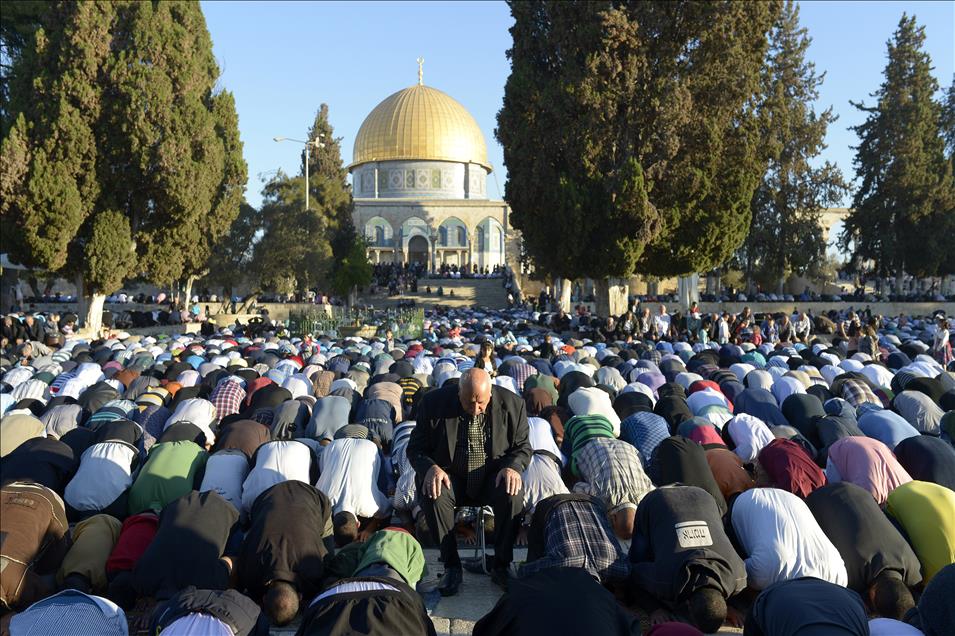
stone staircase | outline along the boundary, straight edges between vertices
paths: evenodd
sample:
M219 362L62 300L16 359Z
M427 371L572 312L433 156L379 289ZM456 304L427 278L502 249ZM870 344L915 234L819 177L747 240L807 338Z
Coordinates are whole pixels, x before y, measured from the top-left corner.
M405 293L398 296L389 297L383 294L361 296L358 302L371 304L376 307L383 308L394 306L401 302L414 301L418 306L426 308L438 305L456 307L470 307L475 305L488 308L498 309L507 307L507 293L500 278L482 279L437 279L421 278L418 282L418 291L414 293ZM443 287L444 293L443 297L437 294L438 287ZM427 286L431 286L431 294L427 293Z

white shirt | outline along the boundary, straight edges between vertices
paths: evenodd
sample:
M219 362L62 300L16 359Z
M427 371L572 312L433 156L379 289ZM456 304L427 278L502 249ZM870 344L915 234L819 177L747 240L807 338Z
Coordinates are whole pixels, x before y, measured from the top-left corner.
M324 448L320 458L320 477L315 487L325 494L332 503L333 514L344 511L352 513L357 517L380 517L389 512L391 508L391 500L378 488L377 481L381 465L381 458L376 444L370 440L349 438L334 440Z
M756 488L741 493L735 501L732 511L732 523L742 546L749 555L745 562L749 586L761 591L773 583L807 576L819 578L841 586L847 586L847 571L840 554L823 532L805 502L790 492L773 488Z
M603 415L612 425L614 436L619 438L621 419L614 409L608 393L597 387L584 387L576 390L568 397L568 405L574 415Z
M557 463L551 458L537 454L533 454L522 476L524 491L523 503L525 512L530 515L540 501L548 497L559 494L565 494L569 492L561 477ZM529 515L526 520L529 524Z
M215 491L235 506L238 511L242 509L242 500L243 484L250 471L250 467L248 459L240 449L226 449L217 452L209 457L206 463L204 477L198 492Z
M182 421L191 423L198 427L205 435L207 444L214 444L215 436L211 428L217 417L217 411L215 405L210 401L199 398L193 398L182 401L166 422L164 430L173 424Z
M667 335L669 331L671 320L670 314L663 313L665 314L655 314L653 317L654 322L657 331L658 337L663 337Z
M222 621L208 614L194 612L178 618L161 631L166 636L195 636L199 635L208 636L234 636L230 627Z
M266 442L256 452L256 463L242 484L242 512L246 513L250 511L255 500L260 494L272 486L285 481L295 480L310 484L312 455L310 447L296 440Z
M64 501L75 509L81 511L99 511L109 506L132 484L131 465L137 453L130 445L118 442L103 442L91 446L81 455L80 467L64 490Z
M741 413L736 415L727 425L729 429L729 433L736 445L734 451L744 463L752 463L757 457L760 450L776 438L767 425L760 419L748 414Z

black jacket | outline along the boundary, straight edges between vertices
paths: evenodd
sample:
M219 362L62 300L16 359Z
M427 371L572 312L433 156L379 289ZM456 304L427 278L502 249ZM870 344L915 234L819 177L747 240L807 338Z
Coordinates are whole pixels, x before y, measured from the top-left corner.
M312 604L305 611L296 636L338 636L346 634L417 635L434 636L435 628L425 609L421 596L405 583L389 578L367 577L357 577L338 581L336 585L357 582L369 582L386 584L394 590L359 591L333 595Z
M661 601L671 603L683 602L691 592L706 586L718 587L726 598L743 591L746 586L746 572L744 563L733 547L724 529L719 510L713 498L703 489L693 486L676 485L659 488L649 493L639 504L630 551L632 581Z
M839 552L846 566L849 588L863 594L879 574L886 570L897 571L907 586L916 586L921 580L919 560L910 546L881 509L868 491L852 483L840 482L826 485L812 492L806 499L806 503L823 531Z
M323 560L327 552L321 535L331 514L331 504L325 495L309 484L292 480L274 485L256 498L250 514L250 527L245 536L236 564L239 587L247 591L252 598L259 599L265 590L265 584L272 580L282 580L293 584L307 599L317 594L324 573Z
M192 585L204 589L227 589L229 584L229 570L221 558L231 530L239 515L235 507L215 491L201 493L193 492L169 503L161 512L157 534L135 566L134 579L136 587L141 595L163 599L170 598L185 587Z
M450 471L457 442L459 419L464 412L458 396L458 387L453 385L426 393L419 406L417 424L411 434L407 448L407 456L416 473L422 478L434 464L446 471ZM529 428L524 400L506 389L494 385L487 413L490 417L491 440L487 475L492 475L504 468L511 468L520 473L524 471L531 457L532 449L529 440Z

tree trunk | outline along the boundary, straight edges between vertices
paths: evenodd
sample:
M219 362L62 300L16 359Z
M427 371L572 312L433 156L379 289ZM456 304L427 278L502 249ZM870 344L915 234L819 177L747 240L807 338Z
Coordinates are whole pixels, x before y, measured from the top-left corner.
M184 305L187 309L191 306L192 291L193 285L197 278L197 275L191 275L187 277L185 286L184 291Z
M19 282L19 270L13 269L8 267L1 270L0 275L0 313L5 313L11 310L16 303L16 287Z
M77 317L81 322L85 334L92 339L98 338L102 327L102 318L106 295L89 291L82 276L77 276L76 283L78 304L77 311Z
M559 287L558 306L559 309L563 309L565 312L569 312L571 308L571 303L572 281L565 278L560 278L557 283Z
M897 294L903 294L904 276L904 270L900 268L896 274L896 278L895 285Z
M695 273L678 277L678 302L682 309L687 310L693 302L699 302L699 274Z
M608 279L596 279L594 282L596 306L596 314L603 318L610 316L618 316L626 312L628 308L627 303L628 299L627 294L627 286L623 285L621 279L613 278Z

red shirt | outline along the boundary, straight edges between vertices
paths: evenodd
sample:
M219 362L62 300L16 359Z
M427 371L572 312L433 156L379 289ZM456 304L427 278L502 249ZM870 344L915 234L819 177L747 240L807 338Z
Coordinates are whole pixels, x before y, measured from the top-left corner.
M119 538L108 559L106 565L107 573L127 571L132 571L136 563L148 547L154 538L158 529L159 517L152 513L141 513L127 518L122 525Z

